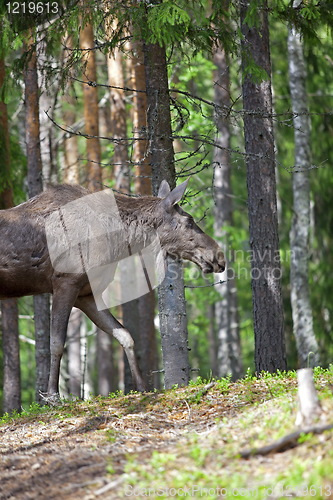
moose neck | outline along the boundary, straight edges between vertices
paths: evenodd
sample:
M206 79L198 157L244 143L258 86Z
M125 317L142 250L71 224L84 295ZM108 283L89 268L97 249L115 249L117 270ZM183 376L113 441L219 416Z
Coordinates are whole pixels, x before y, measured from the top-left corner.
M146 196L135 198L131 198L123 196L116 196L117 204L120 216L127 232L127 237L130 244L145 240L151 233L151 237L153 234L159 233L158 229L163 223L163 211L160 199L150 196Z

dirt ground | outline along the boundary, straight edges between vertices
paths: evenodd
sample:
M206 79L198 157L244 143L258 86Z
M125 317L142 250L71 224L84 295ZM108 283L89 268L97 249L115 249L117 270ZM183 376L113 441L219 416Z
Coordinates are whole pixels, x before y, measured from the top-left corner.
M122 476L128 455L134 453L143 461L151 456L154 450L169 450L193 431L202 432L215 425L215 418L234 415L237 410L233 404L217 395L213 406L211 397L207 406L204 402L199 406L191 407L183 400L164 404L158 394L149 394L149 408L141 404L142 395L133 395L122 398L125 400L121 407L113 404L115 400L103 399L103 403L88 404L82 403L78 405L79 411L74 409L74 404L63 407L33 418L15 420L0 428L0 499L49 499L66 500L106 498L117 498L116 492L122 482ZM114 472L111 476L107 471L110 465ZM104 494L102 488L107 485L108 489Z
M208 457L207 471L214 469L219 445L219 422L227 422L227 435L235 445L234 458L238 450L249 447L249 428L239 425L239 418L246 409L253 408L255 425L260 429L260 420L268 413L280 412L272 394L272 388L262 381L249 386L233 384L225 391L212 386L206 391L197 387L169 391L165 393L134 394L112 398L98 397L86 402L73 402L41 412L29 413L0 425L0 499L86 500L127 498L124 493L127 464L133 459L145 468L154 451L175 452L181 459L175 465L186 469L187 465L182 452L190 436L197 435L199 446L206 446L208 434L214 444ZM269 475L286 469L296 455L301 461L308 459L313 453L313 460L318 459L318 454L327 454L332 442L333 432L324 438L323 451L317 446L301 447L268 457L251 457L246 466L251 474L261 468ZM296 398L296 380L291 379L288 383L291 401ZM246 461L237 458L241 476ZM221 466L225 471L229 466L229 459L227 455ZM261 410L262 401L268 401L269 409Z

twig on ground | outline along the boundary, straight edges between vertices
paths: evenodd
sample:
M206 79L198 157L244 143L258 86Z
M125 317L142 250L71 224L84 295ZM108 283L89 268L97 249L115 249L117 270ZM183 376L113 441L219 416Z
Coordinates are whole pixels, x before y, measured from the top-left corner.
M206 394L209 390L215 386L216 382L217 381L213 381L205 385L202 391L202 396Z
M252 456L260 455L265 456L271 453L277 453L282 452L295 447L300 444L298 441L301 435L310 434L310 433L317 434L323 433L324 431L329 430L333 428L333 424L326 424L328 425L315 426L302 429L298 430L281 438L275 442L263 447L245 450L240 453L240 457L246 459Z
M124 480L126 475L124 474L125 475L121 476L114 480L106 484L106 485L99 489L94 492L95 496L99 496L105 493L110 490L115 488L121 484Z
M191 414L189 405L187 401L185 400L184 400L186 404L188 409L188 414L189 412L188 417L188 421L191 421Z

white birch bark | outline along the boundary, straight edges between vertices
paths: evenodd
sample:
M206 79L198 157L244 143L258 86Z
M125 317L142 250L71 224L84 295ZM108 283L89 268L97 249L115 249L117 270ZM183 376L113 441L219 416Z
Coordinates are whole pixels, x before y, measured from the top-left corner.
M299 35L293 26L289 29L288 40L289 80L292 106L294 117L295 161L295 170L293 174L293 200L294 214L290 233L291 259L290 281L291 285L291 299L293 323L293 329L295 337L300 365L303 368L307 366L313 367L319 364L318 345L314 333L312 312L308 279L308 250L310 215L310 188L309 179L310 157L310 125L307 113L307 97L305 85L306 70L303 52L303 44ZM294 2L294 7L300 2Z

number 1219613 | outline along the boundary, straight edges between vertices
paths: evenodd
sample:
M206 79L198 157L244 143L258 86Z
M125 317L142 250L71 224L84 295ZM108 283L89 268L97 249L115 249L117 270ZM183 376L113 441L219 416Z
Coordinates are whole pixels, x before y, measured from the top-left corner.
M39 14L43 14L45 13L50 14L50 13L54 14L58 13L59 7L57 2L46 2L48 3L40 2L8 2L6 5L9 14L23 14L27 13L34 14L34 13Z

